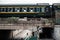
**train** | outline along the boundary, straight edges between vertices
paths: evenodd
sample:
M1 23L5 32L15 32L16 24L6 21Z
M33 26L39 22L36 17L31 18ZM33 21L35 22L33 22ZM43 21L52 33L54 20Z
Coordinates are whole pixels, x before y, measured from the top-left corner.
M53 17L54 18L55 17L55 13L52 13L52 5L49 5L49 3L38 3L36 4L20 4L16 5L18 4L14 5L13 4L11 5L0 5L0 17L17 17L24 18L22 17L33 18L38 18L42 17L45 18L49 18Z
M53 6L52 6L54 11L52 12L55 12L55 21L56 19L55 23L58 25L60 25L60 3L54 3Z

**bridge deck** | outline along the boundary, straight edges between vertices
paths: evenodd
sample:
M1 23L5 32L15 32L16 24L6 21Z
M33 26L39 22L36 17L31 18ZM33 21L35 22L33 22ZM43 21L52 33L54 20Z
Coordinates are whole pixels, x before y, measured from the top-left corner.
M40 27L51 27L52 26L51 23L43 24L43 21L39 19L38 21L37 19L32 19L32 20L30 20L28 19L29 21L26 21L24 20L24 21L22 21L21 20L19 21L17 20L17 22L16 21L14 22L10 20L10 23L7 22L7 19L6 20L4 19L3 21L2 20L0 20L0 29L30 29L30 28L37 27L37 26L40 26ZM16 22L16 23L15 23Z

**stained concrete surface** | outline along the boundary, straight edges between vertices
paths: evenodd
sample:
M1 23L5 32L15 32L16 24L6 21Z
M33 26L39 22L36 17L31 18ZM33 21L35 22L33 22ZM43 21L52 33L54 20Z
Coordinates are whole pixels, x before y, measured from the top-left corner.
M0 40L6 39L9 38L10 36L7 35L10 35L11 32L11 30L0 30ZM60 40L60 25L55 25L55 27L54 27L54 34L52 35L54 37L55 40ZM46 40L50 40L50 39L46 39ZM42 40L45 40L45 39L42 39ZM8 37L7 36L8 36ZM52 40L52 39L51 40Z
M54 39L40 39L41 40L54 40L55 39L56 40L60 40L60 25L56 25L55 24L54 31L53 35L52 35Z
M60 25L55 25L54 30L54 35L53 36L55 40L60 40Z

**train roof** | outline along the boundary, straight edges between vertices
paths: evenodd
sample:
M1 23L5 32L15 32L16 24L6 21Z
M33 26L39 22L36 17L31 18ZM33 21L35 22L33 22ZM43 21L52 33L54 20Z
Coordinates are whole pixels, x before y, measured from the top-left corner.
M48 3L39 3L35 4L0 4L0 6L38 6L40 5L45 6L43 5L47 6L50 4Z
M52 5L56 5L54 6L60 5L60 3L55 3Z

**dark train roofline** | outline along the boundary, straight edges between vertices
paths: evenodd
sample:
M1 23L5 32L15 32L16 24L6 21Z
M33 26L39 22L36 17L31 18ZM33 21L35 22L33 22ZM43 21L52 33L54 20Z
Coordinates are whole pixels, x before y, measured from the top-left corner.
M40 5L45 6L43 5L47 6L51 4L48 3L39 3L35 4L0 4L0 6L36 6ZM54 3L51 5L60 5L60 3Z
M36 4L0 4L0 6L34 6L38 5L36 6L40 5L44 6L45 4L45 6L50 4L48 3L38 3Z
M52 5L56 5L54 6L60 5L60 3L55 3Z

